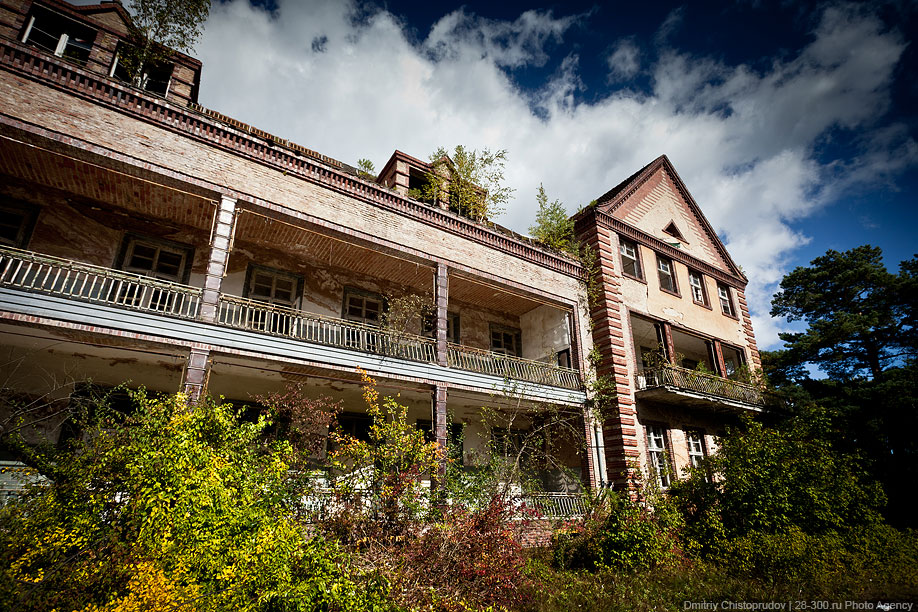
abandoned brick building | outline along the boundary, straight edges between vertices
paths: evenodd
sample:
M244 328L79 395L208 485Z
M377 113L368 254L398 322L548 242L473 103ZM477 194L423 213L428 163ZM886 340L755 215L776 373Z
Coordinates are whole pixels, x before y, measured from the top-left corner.
M410 188L423 178L428 165L397 150L375 179L331 158L198 105L199 61L178 53L129 83L119 65L129 17L117 2L78 7L59 0L6 0L0 4L0 332L2 386L10 393L64 403L86 380L103 387L125 382L159 392L209 393L241 403L301 381L312 391L344 401L341 427L358 434L366 428L356 368L361 367L410 408L410 418L444 444L451 429L461 428L462 462L470 465L490 449L492 432L481 420L482 406L525 414L503 433L505 446L534 423L524 410L548 403L579 414L579 426L558 470L545 468L543 487L559 497L620 480L629 460L638 460L664 483L712 448L723 423L762 404L756 388L733 379L760 365L743 293L745 280L665 156L652 163L576 216L577 231L599 254L602 296L589 307L580 261L492 225L477 223L450 210L448 203L424 203L407 196ZM591 418L588 355L595 345L604 357L598 372L616 380L616 410L601 424ZM390 301L411 294L430 301L433 311L397 332L380 324ZM53 418L38 423L31 434L55 443L63 425Z

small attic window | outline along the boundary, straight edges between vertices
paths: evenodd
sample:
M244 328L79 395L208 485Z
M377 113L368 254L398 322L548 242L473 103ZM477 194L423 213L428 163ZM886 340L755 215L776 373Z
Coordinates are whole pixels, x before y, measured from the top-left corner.
M96 35L95 30L60 14L41 7L35 7L28 21L21 40L25 44L37 47L47 52L83 65L87 63Z
M143 68L142 74L132 78L132 71L130 67L133 55L131 45L120 41L110 71L110 76L127 83L137 86L146 91L162 96L167 96L175 65L168 61L152 59Z
M683 242L686 242L685 238L673 221L672 221L664 228L663 232Z

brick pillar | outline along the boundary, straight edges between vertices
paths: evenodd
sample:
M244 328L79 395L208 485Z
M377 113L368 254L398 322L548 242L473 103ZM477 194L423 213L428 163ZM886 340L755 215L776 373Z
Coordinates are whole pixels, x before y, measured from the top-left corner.
M192 347L188 357L185 369L183 387L183 392L187 394L189 404L194 404L203 394L206 388L207 380L209 372L209 365L208 363L209 351Z
M211 322L216 321L219 304L219 296L235 229L236 209L236 200L223 195L219 205L212 230L211 249L206 271L200 316L201 321Z
M448 267L440 262L435 270L434 284L436 315L436 331L437 363L442 366L447 366L448 362L447 330L448 304Z
M751 358L751 369L756 370L761 370L761 360L755 338L750 314L744 290L737 290L738 301L740 308L740 315L747 343L749 354Z
M720 341L715 339L713 342L713 346L714 354L716 362L717 374L723 377L727 376L725 364L723 356L722 346Z
M622 488L629 486L634 464L639 458L636 424L636 415L632 376L629 370L624 327L629 325L627 310L624 306L621 290L621 279L618 236L597 219L594 212L593 216L581 220L578 229L578 236L595 250L598 255L600 294L591 305L591 316L593 320L593 344L601 352L602 360L597 369L597 376L607 376L615 381L617 393L611 410L602 426L603 435L604 463L608 480Z
M437 480L441 480L445 475L446 468L447 434L446 414L447 406L447 387L444 385L436 385L432 393L432 432L436 441L440 446L443 451L442 459L438 471Z
M668 323L662 323L662 328L668 361L674 365L682 365L675 362L676 354L672 332L672 326Z

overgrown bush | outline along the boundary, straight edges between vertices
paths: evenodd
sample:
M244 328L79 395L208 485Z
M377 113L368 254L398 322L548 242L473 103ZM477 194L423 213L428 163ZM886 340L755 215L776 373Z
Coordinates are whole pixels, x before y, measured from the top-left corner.
M681 557L679 536L682 523L681 517L663 497L655 497L652 503L635 499L625 492L612 492L598 505L594 515L585 521L582 527L556 534L553 544L554 562L560 568L596 570L635 570L655 567L659 565L677 563Z
M101 414L97 422L84 424L85 440L48 458L55 469L46 482L34 488L24 499L0 509L0 608L14 610L257 610L372 609L386 602L387 584L372 574L360 575L336 545L321 539L308 539L300 525L292 519L286 481L291 447L285 442L263 443L263 431L269 422L241 423L232 407L207 401L189 409L182 394L155 400L136 393L133 415Z

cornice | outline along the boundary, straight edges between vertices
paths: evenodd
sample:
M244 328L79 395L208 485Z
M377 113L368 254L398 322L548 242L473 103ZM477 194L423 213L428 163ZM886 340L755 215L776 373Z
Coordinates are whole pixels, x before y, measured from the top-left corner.
M397 213L574 278L582 278L582 265L576 260L549 252L447 211L420 203L373 183L353 176L333 166L340 162L253 128L251 134L242 130L249 127L219 113L199 107L183 108L116 82L104 76L89 72L58 58L49 56L9 40L0 40L0 68L28 78L165 129L182 136L221 149L356 199Z

